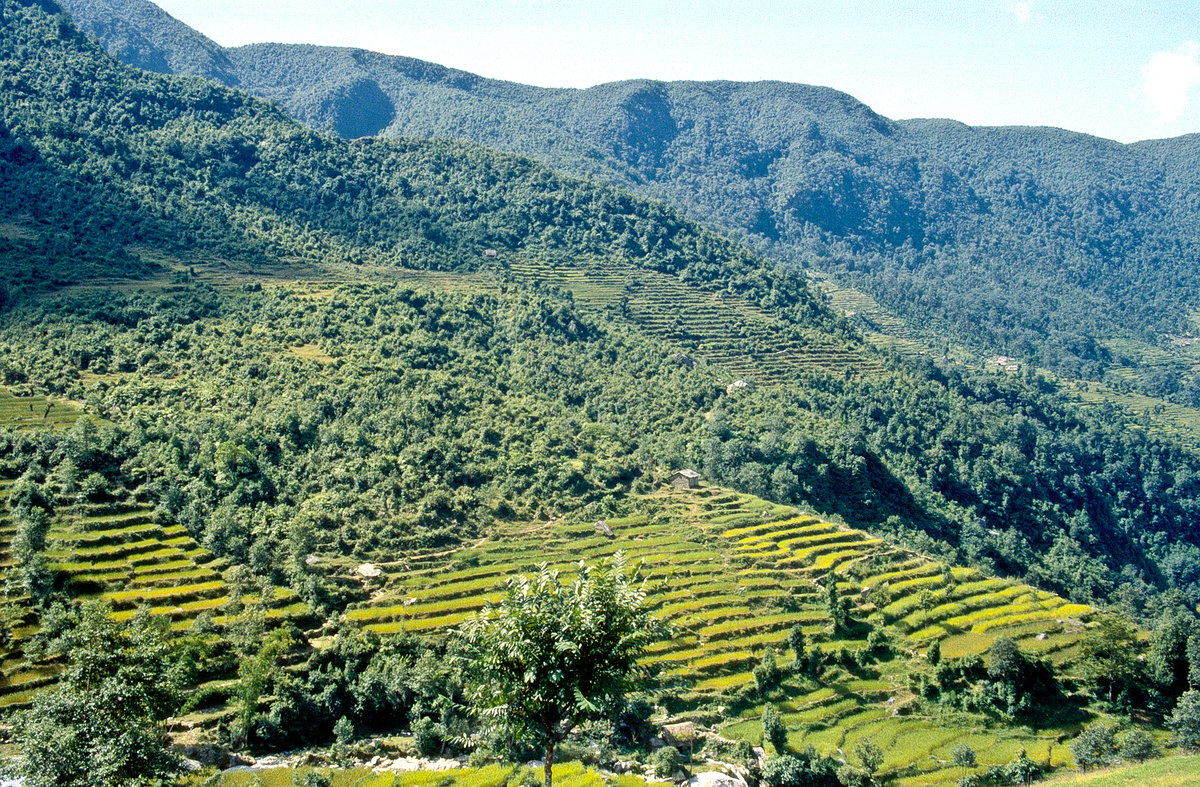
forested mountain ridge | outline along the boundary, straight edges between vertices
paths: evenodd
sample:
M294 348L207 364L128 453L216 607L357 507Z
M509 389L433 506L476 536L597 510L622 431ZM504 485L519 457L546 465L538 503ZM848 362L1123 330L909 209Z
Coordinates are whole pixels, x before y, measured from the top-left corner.
M1126 145L1055 129L969 127L947 120L890 121L833 89L778 83L620 82L582 90L545 89L491 80L420 61L349 49L264 43L226 50L240 86L275 101L307 124L346 135L427 136L467 139L533 156L561 170L593 175L684 208L694 218L743 233L778 261L824 269L930 333L956 336L982 351L1002 353L1073 376L1102 381L1120 366L1138 367L1137 354L1113 343L1120 339L1169 348L1169 336L1192 333L1198 278L1195 192L1200 178L1191 137ZM1185 404L1200 404L1200 381L1185 358L1176 358L1166 374L1135 375L1135 386ZM70 0L64 5L81 20L97 19L99 7L85 0Z
M11 219L30 214L70 233L70 241L106 245L117 258L129 243L153 240L194 253L198 249L247 259L289 257L468 270L488 265L485 248L525 252L569 249L575 253L612 255L683 279L705 289L751 293L755 299L775 290L796 316L841 330L795 273L774 270L735 242L686 221L669 207L605 187L564 177L530 161L461 143L422 141L337 143L301 128L264 103L195 78L166 79L137 73L94 55L81 39L66 57L80 61L77 69L63 68L64 51L14 36L5 42L9 68L0 127L9 166L3 209ZM69 41L77 33L63 20L57 34Z
M81 16L76 20L81 29L105 41L108 49L121 60L131 65L160 73L179 73L200 75L230 84L237 82L234 72L222 47L150 3L130 2L126 0L96 0L87 6L76 6Z

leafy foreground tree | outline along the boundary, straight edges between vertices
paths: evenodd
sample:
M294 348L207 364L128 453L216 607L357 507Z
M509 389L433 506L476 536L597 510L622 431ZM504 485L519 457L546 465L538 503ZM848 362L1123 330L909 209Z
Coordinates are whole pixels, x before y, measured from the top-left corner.
M46 627L59 632L50 646L66 655L68 662L60 682L52 689L36 695L30 708L15 715L14 737L24 755L20 768L27 787L62 787L73 785L100 787L158 783L178 770L179 760L166 749L161 723L178 707L187 661L177 656L164 620L141 614L125 625L112 620L108 606L90 603L77 610L54 612Z
M1173 741L1182 748L1194 751L1200 749L1200 690L1189 690L1182 695L1166 724L1174 732Z
M1086 728L1071 742L1070 746L1074 759L1084 769L1103 767L1113 764L1118 758L1118 744L1115 737L1115 728L1105 725L1094 725Z
M836 761L820 755L810 746L796 755L788 754L768 760L763 770L763 782L769 787L840 787L841 783L838 777Z
M600 716L618 704L625 693L643 683L647 676L638 663L647 646L667 633L663 624L648 614L645 590L636 570L629 571L621 553L593 567L580 563L577 579L564 585L559 573L543 564L535 577L510 578L504 599L498 604L490 604L463 625L461 635L473 660L469 672L474 678L467 695L471 707L485 727L537 745L544 750L545 786L552 787L552 767L556 747L583 721Z

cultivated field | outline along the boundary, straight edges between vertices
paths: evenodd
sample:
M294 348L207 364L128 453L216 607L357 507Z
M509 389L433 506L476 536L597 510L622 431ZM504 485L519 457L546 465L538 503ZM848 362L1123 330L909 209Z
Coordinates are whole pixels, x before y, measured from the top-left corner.
M300 618L310 613L293 591L283 588L233 588L227 580L228 565L201 547L182 526L163 524L153 508L120 489L88 497L82 494L70 501L58 501L43 555L60 583L77 599L100 599L112 605L114 618L130 619L140 608L169 619L174 630L185 631L203 614L218 628L225 624L235 596L242 605L261 601L269 621ZM17 617L11 621L11 641L0 653L0 710L26 704L34 691L52 683L63 667L55 660L46 661L25 652L31 637L37 633L37 615L22 597L12 599ZM57 399L47 418L40 416L49 402L40 396L17 396L0 388L0 425L12 430L68 428L81 415L80 407ZM0 479L0 569L12 566L11 541L16 529L6 501L15 479ZM35 417L27 416L29 402L33 402Z
M332 787L503 787L520 784L528 777L540 781L541 773L530 768L504 765L494 765L481 768L466 768L454 770L399 773L375 773L363 769L327 770L321 771L329 777ZM640 776L626 775L606 779L596 772L578 763L565 763L554 767L554 784L558 787L667 787L671 782L648 782ZM293 787L304 772L286 768L224 773L217 783L221 787ZM195 779L194 784L214 784L204 779Z
M516 276L551 284L570 291L582 307L619 313L646 330L730 371L734 376L758 384L775 384L803 372L850 373L870 373L880 371L879 362L858 348L839 343L825 335L810 333L788 324L734 294L707 292L690 286L673 276L631 267L612 261L551 261L541 258L525 258L509 262L509 271Z
M644 567L657 614L675 625L676 636L653 647L647 659L674 689L671 709L676 717L712 721L716 707L733 717L722 734L759 743L761 710L751 673L767 648L775 648L782 666L792 662L785 645L788 630L797 623L823 652L854 654L868 646L856 633L832 636L824 587L836 580L840 594L853 600L853 617L889 631L899 655L865 669L829 668L819 681L789 679L776 703L784 713L792 746L812 745L836 756L845 756L859 740L871 738L886 751L885 769L910 784L954 783L961 774L948 766L952 746L966 742L977 750L981 766L1011 761L1022 748L1038 761L1068 762L1069 750L1053 743L1058 730L1028 731L979 728L921 714L905 684L910 665L937 639L947 657L981 653L999 636L1013 637L1027 651L1068 666L1093 610L1021 584L947 566L855 530L752 497L712 488L666 491L641 498L642 515L608 520L614 538L597 533L592 522L549 522L513 528L471 548L385 565L386 590L370 603L348 611L349 618L383 635L404 631L440 637L488 601L500 598L505 579L547 561L569 575L578 559L597 560L621 551Z

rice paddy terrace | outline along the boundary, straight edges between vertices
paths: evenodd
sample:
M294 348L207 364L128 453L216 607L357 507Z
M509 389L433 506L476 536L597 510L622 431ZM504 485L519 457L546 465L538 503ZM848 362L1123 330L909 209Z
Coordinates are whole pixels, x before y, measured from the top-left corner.
M79 418L83 411L77 403L64 399L25 392L16 391L0 386L0 425L8 429L20 431L43 429L57 429L69 427Z
M866 348L852 345L813 331L805 331L774 316L754 304L730 293L700 291L675 277L606 260L551 261L544 258L525 257L508 262L508 270L516 276L554 285L571 292L579 305L595 310L618 313L654 335L660 336L731 372L734 376L762 384L776 384L803 372L848 373L873 373L882 367Z
M183 526L160 524L152 507L132 499L120 498L108 501L82 503L56 515L47 539L46 560L74 598L102 600L112 605L114 618L128 620L142 608L169 619L173 630L186 631L203 612L211 615L213 626L222 626L233 591L225 576L227 565L197 544ZM61 667L58 663L27 659L23 648L37 629L35 614L28 612L13 632L12 642L3 653L3 681L0 685L0 710L27 702L34 691L53 682ZM263 599L268 620L303 617L309 611L289 589L270 588ZM1 531L7 567L11 565L7 547L15 529L6 514ZM13 481L0 481L0 496L6 498ZM250 603L260 598L246 591L241 603Z
M859 739L871 738L886 751L885 769L908 784L953 783L962 774L948 765L950 748L965 741L977 750L981 766L1010 761L1022 747L1033 757L1060 763L1069 755L1065 747L1054 747L1054 735L964 726L920 714L905 683L910 664L935 640L947 657L981 653L1000 635L1015 639L1026 652L1043 655L1060 666L1069 665L1093 610L1010 580L987 577L972 569L952 568L855 530L755 498L719 489L669 490L641 498L645 514L606 522L615 534L610 539L589 522L547 522L508 530L469 548L385 565L386 589L370 603L347 611L347 617L381 634L411 632L439 637L502 592L505 578L547 561L569 576L579 559L596 560L620 551L643 564L656 614L674 624L676 636L653 647L646 659L675 690L674 714L705 721L731 713L736 717L722 733L759 743L761 707L753 691L753 669L768 648L777 650L780 665L788 666L785 642L790 627L800 623L815 648L844 657L869 647L865 639L831 634L825 587L833 580L842 596L852 600L852 617L887 629L899 655L868 670L830 669L817 681L789 680L782 708L792 746L812 745L830 754L848 753Z
M217 628L227 622L222 614L236 592L226 578L228 565L201 547L182 526L162 523L152 506L121 490L91 496L81 494L73 501L58 501L43 554L58 583L77 599L99 599L112 605L114 618L127 620L144 607L153 615L167 617L175 631L187 630L201 614L208 613ZM62 664L25 652L31 638L38 631L37 616L24 598L12 598L14 619L9 621L11 639L0 652L0 710L25 704L35 691L54 682ZM34 396L17 396L0 388L0 425L15 430L65 428L83 415L77 404ZM298 618L310 613L291 590L269 587L261 597L269 621ZM12 568L11 542L16 530L7 502L14 479L0 479L0 569ZM240 598L243 604L261 600L258 593Z

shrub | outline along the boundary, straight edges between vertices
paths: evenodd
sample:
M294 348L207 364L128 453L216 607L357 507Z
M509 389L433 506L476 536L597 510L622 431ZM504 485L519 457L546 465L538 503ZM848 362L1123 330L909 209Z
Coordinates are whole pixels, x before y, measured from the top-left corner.
M437 725L430 719L426 717L420 717L412 723L411 730L415 745L419 753L425 756L431 755L439 748L441 741L437 729Z
M865 771L864 769L849 765L843 765L837 769L836 775L839 783L844 787L873 787L874 782L870 774Z
M837 774L837 765L833 760L819 756L811 746L799 755L786 755L769 760L763 770L763 782L770 787L841 787Z
M884 761L884 753L880 747L871 741L860 741L854 745L854 752L865 770L872 775L881 767Z
M681 759L678 751L675 747L667 745L657 750L650 757L650 764L658 778L669 778L680 769Z
M1004 771L1008 782L1028 785L1040 775L1040 767L1028 757L1026 752L1023 748L1015 760L1005 766Z
M336 741L340 746L346 746L354 740L355 734L354 724L345 716L341 716L335 724L333 730Z
M293 778L293 784L297 787L330 787L332 783L329 777L315 770L308 770L303 772L297 771Z
M1132 729L1123 736L1120 742L1119 754L1122 760L1142 762L1158 755L1158 750L1154 740L1148 733L1139 729Z
M1070 748L1077 763L1086 770L1092 767L1103 767L1111 764L1117 760L1117 747L1113 727L1104 725L1094 725L1087 728L1071 742Z
M764 709L762 717L763 737L765 742L770 742L778 754L784 754L786 750L787 732L780 713L773 704L768 703Z
M963 743L955 746L951 752L951 761L955 766L967 769L975 767L977 763L977 758L975 750L967 744Z
M886 658L892 654L892 642L891 638L886 630L879 628L874 628L869 633L867 637L867 643L869 651L877 658Z

